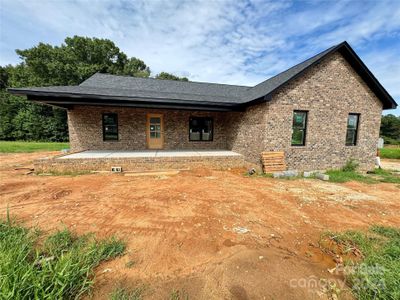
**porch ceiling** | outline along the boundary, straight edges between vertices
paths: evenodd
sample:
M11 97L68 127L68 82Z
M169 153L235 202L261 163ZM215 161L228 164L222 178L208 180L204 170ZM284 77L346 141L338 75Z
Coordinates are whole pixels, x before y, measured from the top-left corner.
M220 156L224 157L229 156L240 156L242 155L233 151L225 150L144 150L126 151L104 150L89 150L76 153L66 155L58 158L59 159L90 159L113 158L149 158L172 157L201 157Z

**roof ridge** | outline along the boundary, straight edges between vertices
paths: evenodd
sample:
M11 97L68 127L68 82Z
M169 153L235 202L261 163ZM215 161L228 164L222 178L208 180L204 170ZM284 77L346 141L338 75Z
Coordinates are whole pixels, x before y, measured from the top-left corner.
M89 79L96 75L106 76L121 77L136 79L150 80L159 81L164 81L178 83L192 83L199 84L225 86L240 87L247 88L251 88L254 86L244 85L240 85L221 83L206 82L196 81L183 81L179 80L163 79L159 79L152 77L137 77L129 75L121 75L105 73L97 72L79 84L79 86L85 82Z

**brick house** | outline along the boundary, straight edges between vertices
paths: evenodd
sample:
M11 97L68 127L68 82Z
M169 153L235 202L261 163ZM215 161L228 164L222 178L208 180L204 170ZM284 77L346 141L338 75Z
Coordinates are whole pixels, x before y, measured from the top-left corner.
M70 143L72 152L91 150L122 150L129 151L151 149L178 150L227 150L241 154L246 161L256 165L260 165L260 153L267 151L283 151L288 169L309 170L341 167L350 158L357 159L363 169L371 169L374 164L382 110L396 108L397 104L359 58L347 42L343 42L253 87L219 84L162 80L103 74L96 73L78 86L23 88L8 89L12 94L25 95L31 100L67 109Z

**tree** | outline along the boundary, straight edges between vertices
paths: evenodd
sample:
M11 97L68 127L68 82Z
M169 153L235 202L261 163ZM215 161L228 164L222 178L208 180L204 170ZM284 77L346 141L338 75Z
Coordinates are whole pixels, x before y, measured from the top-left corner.
M123 69L122 74L123 75L128 75L136 77L149 77L151 72L149 67L147 67L145 63L141 60L134 57L131 57L126 63Z
M184 77L179 77L175 75L165 72L161 72L155 76L156 79L167 80L187 81L189 81L188 78Z
M400 145L400 116L398 117L395 116L391 114L388 115L384 116L383 116L381 120L381 124L380 133L383 137L386 143L399 143Z
M150 68L140 59L134 57L128 58L111 40L75 36L66 38L63 44L59 46L53 46L49 44L41 43L31 48L23 50L15 50L23 61L15 66L9 65L0 68L0 140L27 140L64 141L68 140L67 116L65 110L60 109L27 101L22 97L11 95L4 90L8 87L49 86L66 85L77 85L97 72L138 77L149 77L151 73ZM180 78L169 73L163 72L155 77L160 79L183 80L188 81L186 77Z

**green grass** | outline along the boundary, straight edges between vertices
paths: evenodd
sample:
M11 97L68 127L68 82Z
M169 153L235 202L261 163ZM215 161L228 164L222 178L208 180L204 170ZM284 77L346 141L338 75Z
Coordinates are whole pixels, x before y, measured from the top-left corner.
M189 300L189 297L187 293L183 290L177 290L173 289L171 292L169 299L170 300Z
M376 169L373 171L368 173L371 174L376 175L376 176L380 182L393 183L400 184L400 173L384 169Z
M326 236L340 246L341 251L335 250L335 252L343 252L334 254L344 255L356 249L360 250L362 255L362 260L349 260L345 261L347 268L345 268L345 276L356 298L361 300L374 299L400 299L400 228L377 226L372 226L367 232L353 231L349 231L337 234L329 233Z
M0 221L0 299L77 299L89 291L93 283L94 275L94 268L104 261L122 255L125 250L125 244L121 241L114 238L103 240L96 240L93 235L77 236L66 229L55 233L44 239L38 230L26 228L8 219Z
M329 170L325 173L330 176L329 180L333 182L342 183L350 181L356 181L364 183L371 184L382 182L400 184L400 173L388 170L382 169L376 169L373 171L367 173L369 174L362 174L355 171L331 170Z
M400 148L382 148L384 149L380 149L380 156L381 158L396 159L400 159Z
M342 183L350 181L357 181L370 184L379 182L377 180L371 177L364 175L361 174L355 171L351 171L333 170L329 170L325 173L330 176L329 177L329 181L340 183Z
M58 151L69 148L69 143L46 142L33 142L13 141L0 141L0 153L15 153L26 152L49 151Z
M113 290L109 297L110 300L141 300L143 297L144 288L143 286L135 288L131 289L130 289L123 287L119 287Z

